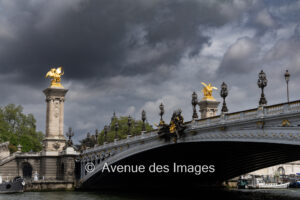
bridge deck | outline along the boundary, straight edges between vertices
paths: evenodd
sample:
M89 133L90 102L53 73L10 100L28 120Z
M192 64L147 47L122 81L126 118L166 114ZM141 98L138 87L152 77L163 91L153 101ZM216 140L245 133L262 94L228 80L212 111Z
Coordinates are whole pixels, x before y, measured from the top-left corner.
M219 125L224 125L229 124L234 122L235 123L239 121L244 121L255 120L285 114L300 113L300 100L296 100L289 103L283 103L267 106L255 108L247 110L230 113L227 113L223 115L218 115L213 117L202 119L197 119L199 120L185 122L188 127L186 131L189 132L194 129L207 127ZM80 155L90 154L94 152L98 152L115 147L122 146L126 144L131 145L129 144L135 143L149 139L158 138L157 132L157 128L155 130L148 132L141 133L141 135L130 137L130 136L126 139L118 140L114 142L108 143L85 150Z

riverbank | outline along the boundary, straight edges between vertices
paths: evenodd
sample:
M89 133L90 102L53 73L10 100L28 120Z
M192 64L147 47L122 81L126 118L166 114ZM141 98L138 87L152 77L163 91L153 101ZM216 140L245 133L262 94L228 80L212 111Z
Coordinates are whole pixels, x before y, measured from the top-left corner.
M46 180L48 181L43 180L39 180L39 181L26 182L24 189L25 192L36 192L55 191L73 191L74 189L74 182L63 181L59 180Z

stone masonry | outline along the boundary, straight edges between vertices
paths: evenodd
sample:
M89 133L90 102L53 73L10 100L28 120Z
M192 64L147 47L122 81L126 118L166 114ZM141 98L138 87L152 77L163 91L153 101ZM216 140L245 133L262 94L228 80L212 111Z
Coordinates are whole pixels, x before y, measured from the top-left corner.
M10 153L8 148L9 142L4 142L6 143L1 143L0 146L0 160L3 158L7 157L11 154Z
M200 111L201 115L201 119L207 118L211 117L216 116L218 110L218 106L220 102L219 102L215 100L211 100L205 99L207 100L201 100L199 103Z
M71 189L75 183L75 158L78 154L73 147L66 147L66 139L64 135L64 106L65 96L68 90L63 88L53 87L49 87L43 91L46 97L47 108L46 111L46 127L45 138L43 141L43 149L41 152L29 153L23 153L19 151L12 154L11 155L8 149L8 142L0 144L0 176L2 176L4 180L10 180L17 176L25 177L27 181L27 190L42 190L42 188L46 188L47 190L56 189ZM38 180L33 180L34 175L38 173Z
M44 147L46 152L58 152L62 151L65 145L65 141L66 141L63 133L64 123L64 106L65 96L68 90L61 88L60 88L51 87L44 90L44 94L46 95L47 108L46 113L46 136L43 142L44 142Z

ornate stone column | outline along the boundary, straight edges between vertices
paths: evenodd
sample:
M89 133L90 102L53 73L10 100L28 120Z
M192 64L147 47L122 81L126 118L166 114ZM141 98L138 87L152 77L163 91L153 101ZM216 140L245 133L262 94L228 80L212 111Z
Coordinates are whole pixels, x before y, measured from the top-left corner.
M51 86L43 91L46 96L47 109L46 112L46 136L44 140L43 141L44 147L44 151L49 152L61 152L63 149L65 145L66 139L64 136L63 132L64 128L64 104L65 96L68 90L60 87L55 87Z

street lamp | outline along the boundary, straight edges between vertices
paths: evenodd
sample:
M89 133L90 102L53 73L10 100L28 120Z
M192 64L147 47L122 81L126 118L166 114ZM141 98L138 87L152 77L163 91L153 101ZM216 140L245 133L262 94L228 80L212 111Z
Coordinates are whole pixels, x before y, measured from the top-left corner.
M142 110L142 120L143 122L142 127L142 131L145 131L146 130L145 127L146 114L145 110Z
M131 116L129 114L128 119L128 123L127 121L128 127L128 134L129 136L131 132L132 120Z
M114 139L117 139L117 135L118 137L117 133L119 128L119 125L117 121L116 121L114 126L115 130L115 134Z
M159 116L160 114L161 119L160 117L160 122L163 122L163 118L162 117L164 113L164 105L161 103L159 107L160 111Z
M259 74L259 78L257 82L259 88L261 88L261 97L259 101L259 105L262 106L267 104L267 101L264 94L264 87L268 86L267 85L267 80L266 75L263 71L262 69L261 72Z
M198 117L196 109L196 106L198 103L197 95L195 91L194 91L192 95L192 102L191 103L193 107L193 114L192 118L195 119L199 118Z
M95 144L98 144L98 140L99 132L97 128L95 131L95 137L96 141L95 139Z
M67 146L70 147L73 145L72 138L74 136L74 132L73 132L71 127L69 127L68 132L66 134L67 138L68 136Z
M290 77L290 75L287 69L285 73L286 74L284 74L287 85L287 100L289 104L289 89L288 85Z
M104 127L104 142L107 142L107 139L108 127L106 124Z
M223 102L222 111L221 109L222 113L227 113L228 111L228 110L225 99L227 97L228 93L227 85L224 81L221 86L220 96L223 98Z

